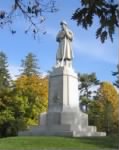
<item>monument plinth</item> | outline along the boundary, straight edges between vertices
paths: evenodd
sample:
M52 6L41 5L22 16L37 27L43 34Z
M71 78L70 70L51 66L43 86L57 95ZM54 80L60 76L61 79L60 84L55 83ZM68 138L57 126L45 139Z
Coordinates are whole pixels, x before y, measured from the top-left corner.
M97 132L95 126L89 126L88 123L88 115L84 113L80 110L79 104L78 77L72 66L72 61L73 57L71 44L73 36L73 33L68 28L66 22L61 22L61 24L62 30L58 32L57 38L56 38L59 43L58 52L57 50L56 59L56 64L52 71L50 72L49 77L49 86L48 107L48 112L46 113L42 113L40 117L40 126L34 127L33 127L29 130L23 132L19 132L19 135L47 135L68 136L72 136L76 137L85 136L103 136L107 135L103 132Z
M52 72L50 73L49 80L49 99L48 108L48 112L53 111L64 111L73 108L78 109L79 105L79 100L78 83L78 79L77 75L72 68L66 67L57 67L59 68L54 68Z

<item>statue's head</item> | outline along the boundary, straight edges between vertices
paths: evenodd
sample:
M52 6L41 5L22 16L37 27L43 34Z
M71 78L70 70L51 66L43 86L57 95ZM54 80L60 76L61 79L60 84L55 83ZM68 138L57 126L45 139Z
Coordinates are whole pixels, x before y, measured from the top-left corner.
M67 27L67 22L66 21L62 21L61 20L60 25L66 25Z

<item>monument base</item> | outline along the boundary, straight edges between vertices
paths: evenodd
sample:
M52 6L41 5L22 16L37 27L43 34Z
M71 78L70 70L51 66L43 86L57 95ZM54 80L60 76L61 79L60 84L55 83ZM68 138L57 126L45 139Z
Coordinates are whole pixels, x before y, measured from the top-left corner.
M19 132L19 136L37 136L44 135L51 136L62 136L77 137L94 136L106 136L106 133L104 132L97 132L97 130L95 126L88 126L88 115L82 112L79 111L75 112L77 111L71 112L73 111L69 111L67 112L56 112L42 113L40 117L40 122L41 122L40 126L33 127L29 130Z
M54 68L49 77L49 91L48 108L48 112L46 113L42 113L40 117L40 126L33 127L29 130L21 132L19 132L19 135L44 135L63 136L81 137L84 136L106 136L106 133L102 132L97 132L97 130L95 126L89 126L88 123L88 115L82 112L81 111L79 107L79 98L78 83L78 79L77 75L72 68L64 67L60 67L58 68Z

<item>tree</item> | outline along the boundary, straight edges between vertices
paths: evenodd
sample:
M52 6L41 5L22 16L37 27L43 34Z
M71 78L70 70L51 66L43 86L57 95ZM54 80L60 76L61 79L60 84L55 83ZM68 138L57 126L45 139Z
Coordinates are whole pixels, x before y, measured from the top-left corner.
M88 113L89 124L95 126L99 128L97 129L102 129L100 126L100 120L98 119L102 118L99 116L102 116L102 112L100 110L100 106L97 99L94 99L89 103L88 108L89 106Z
M15 82L16 89L18 97L19 96L25 98L24 100L27 101L27 108L25 111L25 118L27 127L30 125L37 124L38 122L38 117L42 111L43 112L46 111L47 107L48 93L48 81L46 77L44 77L40 74L39 73L39 68L37 62L36 56L31 53L29 53L22 62L22 72L20 76L19 76Z
M40 74L39 73L38 69L39 71L39 68L37 62L39 60L37 60L35 55L31 53L30 53L24 58L26 59L22 60L22 66L21 64L22 70L21 68L22 74L23 75L30 76L35 74L36 75Z
M38 124L38 118L41 112L43 112L47 110L48 98L48 82L47 78L44 78L40 76L36 75L29 76L23 75L16 80L16 87L17 95L23 99L24 99L26 106L24 118L26 121L27 128L30 125Z
M25 111L27 105L26 104L25 98L24 98L20 96L16 95L16 93L15 89L11 88L7 88L7 87L5 88L0 90L0 137L11 136L17 135L19 130L24 129L26 126L24 117Z
M98 124L96 124L98 128L107 132L107 134L110 134L114 132L117 133L118 129L118 113L119 105L118 94L116 90L112 84L107 82L103 82L100 87L98 91L96 100L96 104L95 107L97 104L98 108L98 112L97 117L98 115L97 123Z
M0 137L17 135L18 131L21 130L25 129L30 125L38 124L38 118L40 113L46 111L47 107L48 93L48 81L46 77L41 77L43 76L39 75L37 64L36 62L37 60L33 54L29 53L26 57L26 58L23 62L23 70L22 75L18 77L16 81L13 81L12 86L8 86L12 84L10 83L9 82L9 74L7 68L7 64L5 54L1 52L0 55L0 72L1 70L0 77L0 86L1 84L0 91ZM1 78L4 77L6 78Z
M10 77L8 69L7 57L6 56L3 52L0 52L0 90L1 88L5 88L5 87L10 85Z
M117 77L117 79L114 84L118 89L119 87L119 63L117 66L117 71L112 73L112 75Z
M100 38L101 42L104 43L107 38L110 37L111 41L113 41L113 35L115 32L116 27L119 27L119 10L118 1L114 0L81 0L81 5L74 13L72 17L73 20L77 21L77 25L81 25L84 29L88 29L88 27L91 27L94 21L95 16L97 16L99 20L99 27L97 29L96 34L96 38Z
M79 73L79 81L80 83L79 88L80 92L80 96L81 104L80 102L81 106L82 106L82 105L86 107L86 111L87 113L88 104L90 101L91 96L92 92L96 92L94 91L92 91L91 88L92 87L99 84L99 80L97 80L96 75L95 73L90 73L92 74L84 74L80 75Z
M0 10L0 26L2 29L5 25L9 25L8 26L12 34L16 33L16 31L13 27L12 29L12 25L15 21L15 19L21 16L23 16L25 20L27 26L29 26L25 29L25 33L28 33L30 31L33 33L34 37L35 38L38 33L42 33L45 34L45 31L41 29L41 24L45 21L46 17L45 18L45 13L53 13L57 11L55 4L55 0L46 0L48 1L42 0L25 0L27 1L19 0L12 0L11 3L11 7L10 11L3 9Z

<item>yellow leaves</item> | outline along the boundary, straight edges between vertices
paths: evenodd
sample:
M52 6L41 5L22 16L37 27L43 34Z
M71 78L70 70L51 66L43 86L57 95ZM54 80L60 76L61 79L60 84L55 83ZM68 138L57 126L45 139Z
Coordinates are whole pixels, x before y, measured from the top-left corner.
M116 90L112 84L107 82L103 82L100 88L100 100L103 100L111 103L113 107L113 108L117 107L118 103L118 94Z
M33 92L37 94L44 95L42 96L46 95L47 96L48 91L48 87L47 83L48 85L48 80L46 78L42 78L36 75L31 75L33 76L23 76L17 79L16 83L16 87L19 89L23 90L23 91L27 90L31 90Z
M29 108L27 109L26 116L28 117L27 120L27 124L30 125L36 123L37 120L36 119L40 114L40 113L45 111L47 110L48 100L48 79L46 78L42 78L41 76L35 75L31 75L33 76L23 76L19 77L16 81L16 88L17 92L21 94L22 97L26 97L28 102L27 103L27 104Z
M109 123L108 122L113 125L109 125L113 127L110 128L114 127L112 128L114 129L115 124L118 124L119 112L119 103L118 94L115 88L112 84L107 82L103 82L100 87L100 88L98 92L99 96L98 94L98 101L100 108L100 110L99 111L103 113L102 119L103 117L104 122L106 122L105 125L102 126L108 126Z

